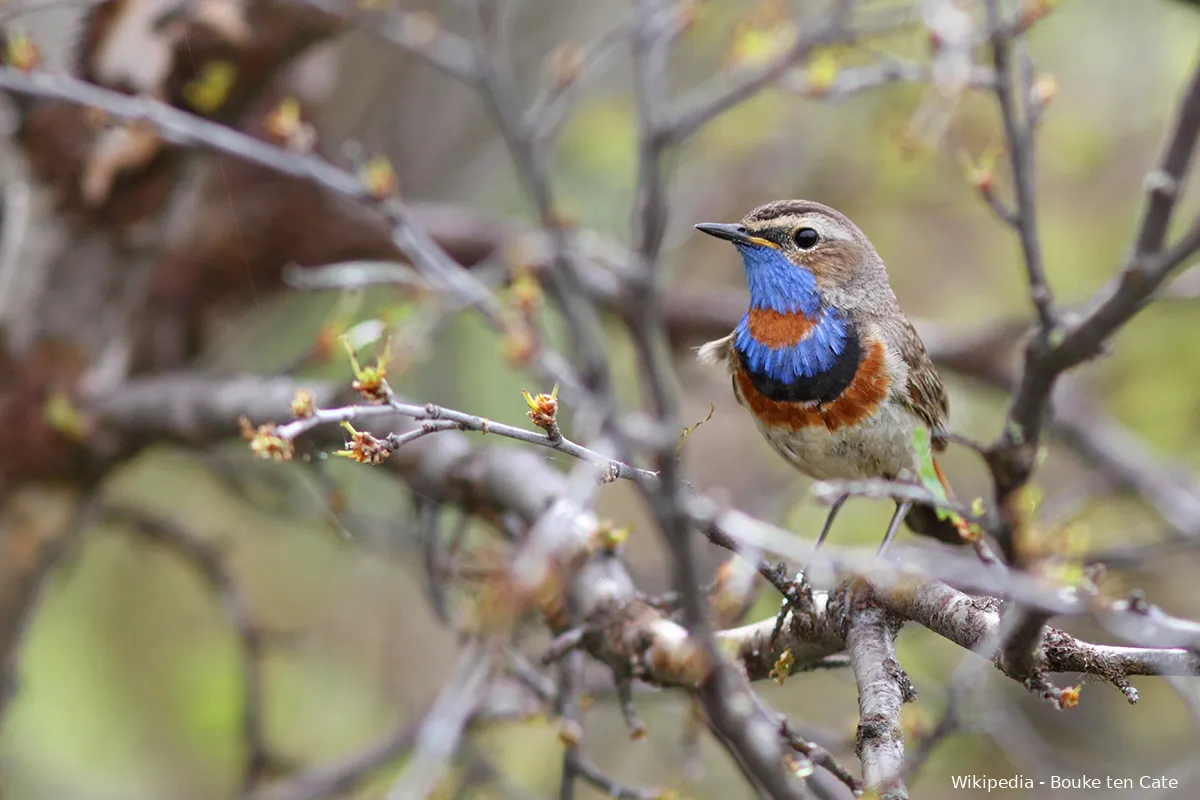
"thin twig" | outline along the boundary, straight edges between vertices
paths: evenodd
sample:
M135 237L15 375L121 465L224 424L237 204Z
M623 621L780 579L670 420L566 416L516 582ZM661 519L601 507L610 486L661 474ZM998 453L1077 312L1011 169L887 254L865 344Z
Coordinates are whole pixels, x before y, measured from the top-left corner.
M0 65L0 89L35 97L55 99L101 110L118 120L151 124L161 137L174 144L222 153L292 177L304 179L344 197L382 211L393 225L393 240L429 282L472 305L502 336L510 333L510 322L494 293L447 254L427 233L417 226L407 205L397 196L380 198L357 176L335 166L317 156L289 150L258 140L242 132L185 112L150 98L130 96L93 85L68 75L39 72L28 73ZM587 408L593 395L584 391L574 368L558 354L541 347L533 356L541 378L549 383L559 383L577 396L577 403Z
M834 10L807 35L798 35L791 45L762 65L747 68L730 78L722 75L710 85L699 88L678 103L679 108L667 112L659 126L658 136L669 144L679 144L720 114L746 101L779 79L786 71L807 58L818 46L847 41L862 33L849 30L847 26L855 0L837 0ZM910 20L897 20L879 27L898 27Z
M268 743L265 730L264 657L265 635L254 620L248 603L221 550L175 522L132 507L113 505L104 508L103 515L109 520L127 524L137 533L156 543L170 548L200 573L215 595L222 611L233 628L239 644L239 667L242 686L242 702L239 725L245 749L240 791L244 793L251 791L267 773L283 766L285 762Z
M548 146L560 133L574 101L579 95L581 90L606 67L633 30L632 19L626 18L604 33L586 48L576 54L566 53L567 56L576 58L578 65L552 65L549 83L534 99L526 112L524 124L539 147ZM568 74L562 74L555 67L571 70Z
M1007 424L992 449L991 465L1000 501L1027 482L1034 469L1037 447L1055 384L1061 373L1100 353L1107 339L1138 312L1172 273L1200 250L1200 219L1174 245L1166 246L1166 236L1182 183L1193 155L1200 132L1200 58L1181 95L1174 120L1157 167L1148 175L1146 184L1147 202L1131 251L1119 275L1095 295L1090 310L1060 328L1044 348L1028 349L1017 389L1010 404Z
M273 783L242 796L243 800L318 800L340 796L352 790L376 771L382 768L412 748L416 737L418 725L405 721L361 749L337 761L301 772L284 780Z
M587 293L577 264L571 255L565 221L557 202L549 176L547 147L523 124L519 96L509 63L495 43L504 37L497 29L496 15L487 12L488 4L478 0L474 4L480 30L474 45L480 72L477 89L507 146L524 189L529 197L550 240L553 268L546 276L553 297L561 309L583 380L591 396L596 399L602 420L608 420L615 409L610 371L603 347L604 338L594 303Z
M581 747L568 747L563 757L570 761L571 768L576 776L602 792L605 796L625 800L659 800L663 795L663 791L655 788L639 788L626 785L608 775L583 755ZM557 695L554 683L523 656L510 649L506 653L510 669L514 676L541 698L545 702L553 702Z
M1029 284L1030 295L1038 314L1041 336L1048 338L1058 325L1058 315L1052 292L1047 282L1039 238L1035 204L1034 165L1034 137L1035 119L1028 113L1031 88L1023 79L1018 85L1021 107L1027 111L1023 117L1018 118L1017 101L1013 95L1013 83L1011 63L1011 40L1000 19L999 0L987 0L986 6L995 76L994 90L1004 124L1015 195L1015 209L1010 220L1018 232Z
M412 11L391 6L376 14L360 9L358 3L327 0L292 0L325 12L339 16L363 30L391 44L410 52L446 74L468 85L475 85L479 81L480 65L476 62L470 43L463 37L447 30L426 12Z
M554 450L603 468L605 473L620 479L658 481L657 473L635 467L600 454L563 436L553 437L547 433L520 428L433 404L413 405L394 399L387 403L370 405L359 404L327 409L315 408L310 415L279 426L275 432L282 439L293 440L321 425L331 425L358 420L397 415L426 422L425 426L401 435L394 435L388 442L390 449L394 450L418 438L431 434L455 429L495 435Z
M849 771L838 762L826 748L800 735L801 734L784 718L781 722L781 733L789 745L797 752L802 754L815 764L827 770L854 792L859 793L865 788L862 782L854 777Z

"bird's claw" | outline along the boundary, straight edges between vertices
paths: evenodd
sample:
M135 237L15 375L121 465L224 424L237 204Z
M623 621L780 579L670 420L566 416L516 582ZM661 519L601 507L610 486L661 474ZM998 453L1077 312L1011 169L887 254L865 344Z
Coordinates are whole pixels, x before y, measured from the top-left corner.
M788 615L801 608L811 605L813 597L811 587L804 572L798 572L795 579L786 581L783 592L783 598L770 641L771 647L776 644L781 634Z

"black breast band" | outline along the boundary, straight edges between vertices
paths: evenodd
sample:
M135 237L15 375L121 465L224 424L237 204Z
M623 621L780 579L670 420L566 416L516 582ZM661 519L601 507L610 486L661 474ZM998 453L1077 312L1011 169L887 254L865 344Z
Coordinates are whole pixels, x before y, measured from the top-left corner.
M851 384L864 357L857 329L850 323L846 323L846 334L842 352L836 356L833 365L822 373L788 382L783 382L764 373L752 371L748 365L748 360L740 349L735 349L742 368L748 375L756 390L766 398L779 402L815 402L825 404L836 400Z

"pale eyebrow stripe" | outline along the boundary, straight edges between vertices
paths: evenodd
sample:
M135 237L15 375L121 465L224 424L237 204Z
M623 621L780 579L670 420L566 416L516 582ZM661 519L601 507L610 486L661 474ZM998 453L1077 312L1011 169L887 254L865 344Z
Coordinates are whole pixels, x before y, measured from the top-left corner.
M835 221L824 215L811 214L798 218L793 218L797 225L809 225L829 238L841 241L854 241L854 237L849 231Z

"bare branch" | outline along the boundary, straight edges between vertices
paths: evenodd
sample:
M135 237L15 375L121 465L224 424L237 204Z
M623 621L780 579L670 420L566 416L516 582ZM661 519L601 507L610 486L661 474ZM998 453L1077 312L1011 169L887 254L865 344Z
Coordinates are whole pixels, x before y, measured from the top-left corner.
M1200 250L1200 219L1171 247L1164 244L1182 181L1193 154L1200 131L1200 65L1199 61L1181 95L1173 125L1158 165L1147 178L1147 204L1129 256L1119 276L1095 296L1091 310L1062 327L1046 347L1027 350L1023 372L1008 412L1008 423L993 449L991 466L997 483L998 499L1003 499L1027 481L1034 468L1035 454L1055 382L1064 371L1098 354L1109 337L1143 307L1172 272Z
M166 140L176 145L193 147L232 156L288 176L308 180L332 192L381 211L392 224L395 244L433 285L467 301L482 314L499 333L507 333L509 324L499 303L490 290L452 259L432 238L414 223L410 210L398 197L378 198L360 178L318 157L274 146L226 126L197 117L157 101L113 92L63 74L25 73L7 66L0 68L0 89L35 97L55 99L98 109L122 121L148 123ZM557 382L579 394L579 403L586 406L591 395L583 391L574 369L560 356L541 349L534 356L541 376L549 383Z
M508 148L522 183L550 240L553 268L547 275L547 281L569 331L574 352L580 363L584 381L592 396L597 397L602 419L607 419L614 407L608 362L603 349L604 337L594 305L587 293L577 265L571 256L566 229L568 225L557 202L549 176L545 144L524 124L519 97L509 65L494 43L500 34L495 16L487 10L488 4L481 0L474 5L480 29L474 45L477 59L481 66L478 90Z
M583 755L581 747L567 747L564 757L569 760L574 774L609 797L618 798L622 800L657 800L663 795L663 790L652 788L638 788L625 785L605 773L597 766ZM553 682L517 653L510 650L507 654L510 667L516 676L545 702L554 702L557 696Z
M414 748L421 721L426 717L427 711L414 722L404 720L359 750L331 763L311 768L243 795L241 800L318 800L343 796L357 787L375 773ZM470 728L481 727L491 723L521 720L540 710L540 703L530 695L525 686L512 679L493 679L484 702L478 706L469 723Z
M1094 644L1077 639L1058 629L1048 627L1036 658L1049 672L1078 672L1097 675L1107 678L1157 674L1164 675L1200 675L1200 657L1183 648L1141 648ZM995 599L972 597L941 583L931 582L915 588L885 590L876 594L880 602L894 613L918 623L968 649L974 649L982 642L994 640L1000 629L999 603Z
M399 416L426 422L422 427L401 435L389 434L385 440L393 452L414 440L430 434L454 429L495 435L554 450L601 467L606 475L616 479L635 479L657 481L656 473L634 467L603 455L563 437L516 427L459 411L429 404L423 406L408 404L393 398L388 402L374 405L357 404L328 409L314 408L311 414L281 426L276 431L277 435L286 440L293 440L321 425L334 425L342 422Z
M480 79L481 66L476 62L471 45L466 39L447 30L428 12L412 11L389 6L378 14L362 11L357 3L328 0L292 0L331 14L335 14L374 36L412 53L444 73L469 85L476 85Z
M1032 299L1038 314L1041 337L1048 337L1058 324L1058 315L1051 290L1046 279L1035 208L1034 147L1035 118L1028 113L1018 117L1018 98L1014 98L1011 58L1012 45L1008 31L1000 19L999 0L987 0L986 5L995 75L994 89L1004 124L1016 203L1015 213L1003 215L1018 231ZM1020 106L1028 111L1030 87L1023 79L1018 86Z
M417 730L417 725L404 722L362 749L337 762L307 770L285 780L273 783L244 796L244 800L320 800L337 796L350 791L372 773L382 768L413 747Z
M78 497L76 490L34 485L0 493L5 502L0 517L0 548L4 548L5 557L0 560L0 723L17 689L18 677L15 672L18 654L35 605L56 565L76 544L81 534L94 523L97 513L96 503Z
M870 586L865 583L850 584L846 628L846 646L859 689L859 721L856 737L856 751L862 763L864 782L886 800L906 800L909 795L903 779L904 754L904 736L900 718L903 703L915 701L916 690L896 658L893 642L901 621L888 618L883 608L876 603Z
M714 80L713 85L701 87L678 103L679 107L666 115L659 127L658 135L668 144L678 144L693 134L711 119L751 98L776 81L790 68L807 58L820 45L847 41L859 35L846 27L854 4L853 0L835 0L835 10L807 35L798 35L790 46L764 64L746 69L732 77L722 76ZM891 23L894 28L908 21L906 16Z
M428 797L436 787L458 747L459 741L477 707L485 698L494 661L485 643L476 640L469 643L460 654L458 664L416 733L413 754L387 795L388 800L404 800Z
M240 791L249 792L267 775L282 768L285 762L268 743L265 732L264 671L264 654L266 635L257 624L239 585L219 548L201 539L178 523L127 506L109 505L102 510L104 518L129 525L132 530L153 542L169 547L199 572L212 591L238 640L239 668L242 687L242 701L240 727L245 750Z
M815 764L827 770L857 795L866 787L849 772L849 771L838 762L826 748L801 736L785 719L781 724L781 732L788 744L796 751L802 754Z

